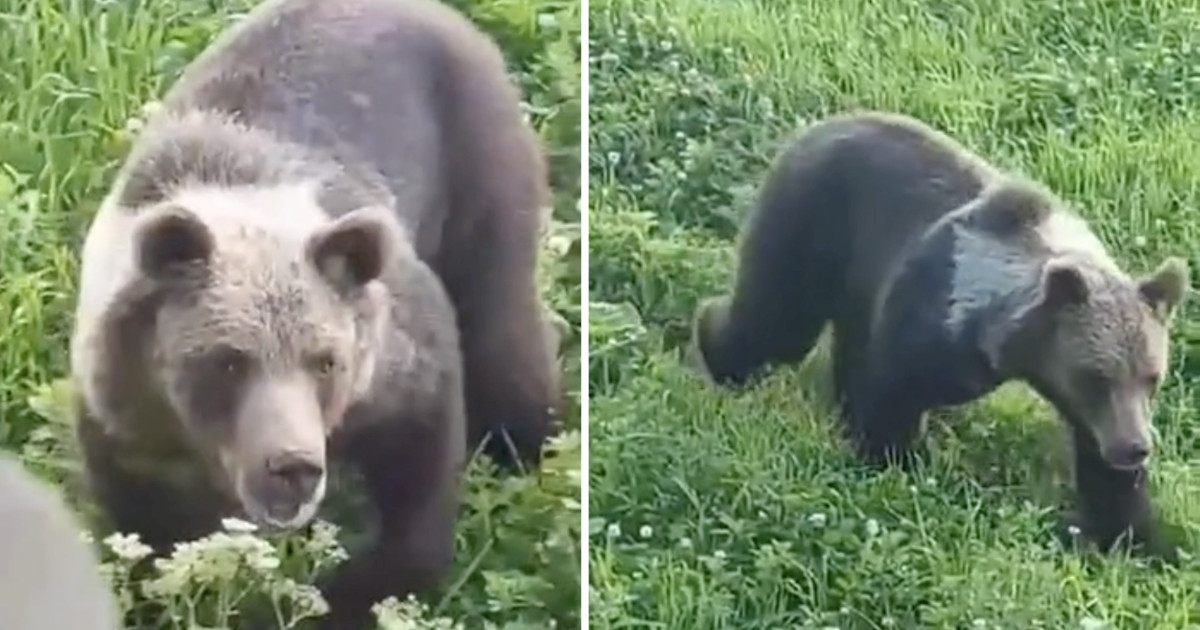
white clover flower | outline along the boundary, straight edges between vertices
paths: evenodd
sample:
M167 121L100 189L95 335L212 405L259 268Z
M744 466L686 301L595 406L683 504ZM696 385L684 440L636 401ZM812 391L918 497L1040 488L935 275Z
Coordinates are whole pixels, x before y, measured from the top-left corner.
M1081 532L1080 528L1075 525L1070 525L1067 529L1068 533L1072 536L1078 536Z
M684 537L679 540L679 547L686 549L690 549L694 546L692 540L688 537Z
M653 534L653 528L649 525L643 525L639 530L639 536L644 539L650 538Z
M609 538L615 538L621 536L621 531L620 527L618 523L612 523L607 526L606 533Z
M868 519L865 526L866 533L868 537L874 537L878 535L880 531L880 526L877 520L873 519Z
M809 523L817 527L824 527L827 522L827 516L823 513L814 513L808 517Z

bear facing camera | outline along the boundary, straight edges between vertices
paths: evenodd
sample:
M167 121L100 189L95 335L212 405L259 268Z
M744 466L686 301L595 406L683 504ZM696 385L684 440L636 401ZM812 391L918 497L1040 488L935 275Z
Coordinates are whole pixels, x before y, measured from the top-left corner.
M713 382L730 386L745 385L769 366L800 362L809 354L826 323L833 326L833 381L845 428L862 458L875 465L912 463L926 411L976 400L1008 381L1025 382L1059 412L1073 439L1078 514L1069 521L1104 549L1128 542L1160 558L1174 558L1175 550L1156 527L1146 484L1146 466L1153 450L1150 425L1152 402L1168 367L1168 330L1189 284L1184 261L1170 257L1146 275L1132 278L1117 265L1085 222L1042 186L1000 171L928 125L904 116L871 111L832 116L811 126L776 162L741 237L736 281L731 296L708 299L696 308L692 350Z
M222 517L239 516L269 530L306 526L324 501L331 462L347 462L361 473L380 525L375 547L350 558L322 587L331 608L323 627L354 630L368 625L371 605L393 595L424 594L442 587L451 561L462 470L468 449L479 446L505 469L537 467L545 439L555 430L559 376L537 284L539 235L549 195L544 156L496 45L457 11L431 0L265 0L187 67L145 127L90 226L82 250L80 289L71 344L72 377L80 397L78 430L91 492L115 530L137 534L158 552L218 530Z

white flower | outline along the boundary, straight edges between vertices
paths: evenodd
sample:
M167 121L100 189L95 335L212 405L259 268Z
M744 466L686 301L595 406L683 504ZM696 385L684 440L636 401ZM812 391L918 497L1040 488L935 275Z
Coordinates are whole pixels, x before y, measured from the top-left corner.
M221 519L222 526L225 531L233 533L253 533L259 528L254 524L238 518L230 517Z
M105 538L103 542L120 559L133 562L144 558L152 553L152 549L148 546L142 543L138 534L129 534L113 533Z
M311 536L305 543L305 548L309 555L316 558L318 566L323 566L327 563L334 564L344 561L348 558L348 554L338 541L337 536L339 530L336 525L322 520L318 520L313 523Z
M650 538L653 534L653 528L649 525L643 525L639 530L639 536L644 539Z
M299 584L290 578L285 578L272 584L272 591L277 597L290 599L295 606L294 615L300 618L324 615L329 611L329 606L317 587L306 584Z
M372 611L376 618L378 627L382 630L462 630L462 625L447 618L432 618L428 616L430 612L428 606L409 596L403 603L395 597L390 597L372 607Z
M620 527L618 523L610 523L607 527L606 531L608 538L615 538L620 536L621 532Z
M224 532L217 532L199 540L177 544L173 553L169 558L159 558L154 563L160 576L145 583L144 587L148 596L182 594L192 583L211 584L230 582L244 569L261 577L271 577L281 564L273 546L266 541L249 534L231 534Z
M880 527L878 522L874 519L868 519L865 526L867 537L873 537L878 535L880 531Z
M808 517L809 523L817 527L824 527L827 522L827 516L823 513L814 513Z

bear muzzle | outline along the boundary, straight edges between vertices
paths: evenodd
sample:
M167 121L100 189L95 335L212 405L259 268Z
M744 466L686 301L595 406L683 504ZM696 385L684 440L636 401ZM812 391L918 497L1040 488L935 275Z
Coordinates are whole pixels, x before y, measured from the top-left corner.
M314 516L324 497L327 477L323 459L317 454L298 451L284 451L267 458L262 467L246 476L239 488L241 502L252 519L270 527L281 529L292 529L303 526Z
M1152 452L1152 448L1149 442L1145 440L1134 440L1116 444L1106 449L1102 454L1105 460L1115 469L1124 471L1135 470L1144 466L1148 461Z

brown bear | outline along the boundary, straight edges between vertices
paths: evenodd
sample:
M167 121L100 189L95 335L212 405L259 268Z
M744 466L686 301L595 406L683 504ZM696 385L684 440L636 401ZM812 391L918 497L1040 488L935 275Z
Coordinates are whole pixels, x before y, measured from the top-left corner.
M1114 262L1084 221L1042 187L994 168L945 135L910 117L871 112L832 116L811 126L782 156L768 178L739 245L739 267L732 297L707 300L697 308L692 345L708 374L719 384L744 385L768 366L799 362L809 354L825 324L832 320L834 390L851 439L868 462L910 464L925 413L932 408L958 405L980 398L1010 379L1025 382L1054 406L1072 430L1082 532L1107 548L1119 539L1147 544L1147 550L1174 555L1155 534L1146 486L1146 465L1152 446L1149 427L1151 402L1167 367L1168 327L1188 285L1183 261L1170 259L1144 278L1131 279Z
M100 574L97 554L83 542L81 525L57 492L31 475L12 457L0 454L0 628L7 630L119 630L117 607L108 582Z
M553 430L558 376L536 283L541 216L548 195L543 156L495 44L453 9L429 0L266 0L193 62L164 97L162 111L150 119L89 228L82 252L79 298L71 349L73 378L81 395L78 431L93 491L117 530L139 534L157 550L213 531L223 516L242 516L267 527L292 528L306 524L323 500L329 463L346 461L360 470L381 519L378 548L351 559L327 586L331 627L358 628L372 604L388 595L425 592L441 584L451 558L460 476L467 448L488 439L488 451L505 466L536 465L544 439Z

